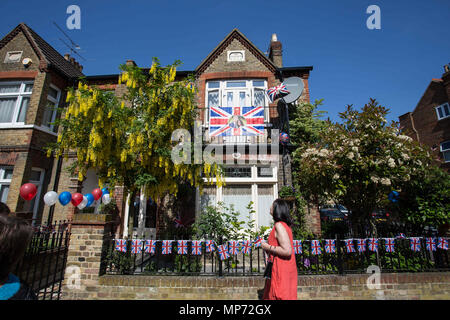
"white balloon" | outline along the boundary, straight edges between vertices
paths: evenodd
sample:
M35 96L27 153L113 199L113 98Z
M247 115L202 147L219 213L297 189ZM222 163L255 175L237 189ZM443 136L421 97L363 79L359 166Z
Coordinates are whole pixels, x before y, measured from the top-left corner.
M111 200L110 195L111 194L104 194L102 197L102 201L105 205L106 204L110 203Z
M82 202L76 207L81 210L85 208L88 202L88 199L84 196L83 197L83 198Z
M50 191L45 194L43 199L45 204L49 206L51 206L55 204L57 202L58 198L58 194L54 191Z

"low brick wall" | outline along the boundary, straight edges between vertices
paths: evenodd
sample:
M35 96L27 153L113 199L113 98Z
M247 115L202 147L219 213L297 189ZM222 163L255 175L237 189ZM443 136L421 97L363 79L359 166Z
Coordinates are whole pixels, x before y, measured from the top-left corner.
M128 276L107 275L99 277L97 285L87 286L82 290L74 291L68 296L62 295L66 299L121 299L138 300L142 299L201 300L256 300L260 298L264 287L264 279L260 277L186 277L152 276ZM367 284L368 274L339 276L335 275L302 276L298 278L298 300L325 299L347 300L360 299L370 300L381 299L409 299L450 299L450 272L442 272L440 273L423 273L381 274L380 280L381 284L379 289L368 289Z

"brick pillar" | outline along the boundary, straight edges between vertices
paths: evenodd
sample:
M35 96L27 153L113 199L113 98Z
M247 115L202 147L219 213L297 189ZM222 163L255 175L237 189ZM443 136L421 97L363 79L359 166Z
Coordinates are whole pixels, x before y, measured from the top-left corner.
M112 238L111 230L113 226L111 215L95 214L76 214L72 223L70 242L64 280L62 290L62 299L72 300L88 298L91 291L95 291L98 286L98 282L99 276L102 272L102 257Z

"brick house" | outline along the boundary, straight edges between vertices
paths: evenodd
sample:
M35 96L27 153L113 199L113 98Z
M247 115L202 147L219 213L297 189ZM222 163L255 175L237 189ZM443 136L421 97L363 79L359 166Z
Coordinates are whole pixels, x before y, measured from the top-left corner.
M429 147L435 159L440 163L440 167L450 173L450 108L449 104L450 100L450 71L449 64L443 67L445 71L440 79L432 79L414 110L400 116L399 119L402 132L417 141Z
M284 67L282 61L282 45L274 34L271 39L268 55L264 54L238 30L234 29L218 44L193 71L177 71L176 81L191 74L195 76L198 93L198 112L205 144L214 144L222 148L225 156L226 186L205 188L203 195L196 191L189 199L192 205L185 206L180 218L186 222L195 218L206 204L213 204L221 201L227 204L234 204L236 210L241 213L241 219L245 220L248 214L246 207L251 200L254 204L256 226L270 225L269 209L273 200L277 198L279 189L284 185L292 185L292 181L289 152L283 156L281 149L270 156L277 160L275 167L251 156L249 150L252 146L264 146L271 151L270 129L279 127L280 120L278 102L270 103L264 91L280 83L283 78L296 76L302 79L304 88L299 100L310 101L308 81L312 66ZM36 213L33 217L47 219L68 219L78 210L70 205L63 207L58 203L49 210L47 206L43 206L42 195L48 190L89 193L98 184L94 170L89 170L82 184L64 170L73 160L57 161L45 157L42 149L46 143L56 140L55 128L41 129L48 87L59 89L58 102L63 106L65 87L74 85L78 77L83 75L77 62L60 55L23 23L0 41L0 58L4 59L11 51L28 52L15 65L3 63L0 69L0 95L2 82L8 80L23 81L31 79L31 73L45 78L45 84L39 92L35 80L25 126L34 125L29 128L1 129L1 165L12 173L7 201L13 211L25 211L17 190L22 184L31 180L30 170L39 164L46 163L44 176ZM138 230L146 235L155 235L157 225L163 222L155 216L155 202L138 194L128 206L122 187L117 185L114 192L122 223L118 234L128 234ZM243 129L218 128L212 117L218 107L243 109L249 106L261 106L260 115L264 120L260 127L253 126L258 134L246 135ZM119 96L125 92L125 85L118 85L119 74L86 76L87 83L112 92ZM23 140L21 149L14 149L7 144L18 144L5 134L21 137L27 134L39 137L39 144ZM320 233L320 221L318 211L313 211L308 219L313 233ZM136 213L133 231L128 229L130 206ZM28 67L23 67L22 59L29 56L35 62ZM50 53L59 63L51 63L46 55ZM234 132L230 134L214 134L222 129ZM226 148L231 148L233 156L226 158ZM31 152L36 153L36 164L32 159ZM173 218L181 212L168 212ZM136 64L131 59L126 64ZM30 76L23 78L22 73Z

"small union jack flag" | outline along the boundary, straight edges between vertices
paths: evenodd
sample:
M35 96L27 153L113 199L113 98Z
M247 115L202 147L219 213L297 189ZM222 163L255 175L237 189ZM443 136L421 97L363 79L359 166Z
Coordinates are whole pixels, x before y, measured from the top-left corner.
M358 252L365 252L366 250L366 239L356 239L357 241L357 246Z
M293 246L295 255L296 254L302 254L302 240L293 240Z
M239 251L239 242L234 240L230 241L228 241L229 245L229 253L232 255L237 255Z
M255 241L254 239L254 244L255 248L261 247L261 244L263 240L261 237L257 237Z
M430 251L434 251L438 250L436 248L436 238L431 237L427 237L429 238L426 238L426 249Z
M394 243L395 239L393 238L386 238L384 239L385 243L385 248L386 252L394 252Z
M369 238L369 242L368 244L369 250L374 252L378 251L378 239L374 238Z
M420 238L416 237L411 237L410 240L411 241L410 244L411 250L416 252L419 251L420 251Z
M439 237L438 242L438 243L437 247L444 250L448 250L448 240L442 237Z
M146 240L144 247L145 252L147 253L151 253L151 254L155 253L156 241L157 240Z
M218 253L221 260L224 260L229 258L230 256L228 252L228 249L226 245L222 245L218 246Z
M206 240L206 252L209 253L215 250L215 245L213 240Z
M132 253L134 254L138 254L142 252L142 240L132 240Z
M280 83L278 86L272 87L270 88L266 91L270 101L272 103L276 98L278 96L281 94L286 94L290 93L287 89L285 84L284 83Z
M163 240L162 243L162 254L171 254L172 252L172 240Z
M243 242L242 240L241 247L241 252L244 254L250 254L251 250L252 244L250 240L244 240Z
M400 233L400 234L396 236L396 238L401 239L407 238L406 237L404 233Z
M335 253L335 240L330 239L326 239L325 242L325 249L326 253Z
M115 246L117 251L124 252L128 251L127 250L127 244L125 239L116 239L116 244Z
M187 240L178 240L177 245L177 253L182 255L187 254L188 250L187 249Z
M345 245L347 249L348 254L349 253L354 252L356 252L354 247L353 240L354 239L346 239L348 240L343 240L345 241Z
M319 255L321 254L321 250L320 241L318 240L311 240L311 251L313 255Z
M192 254L195 255L201 255L202 253L202 241L198 240L193 240L191 243L192 250Z

